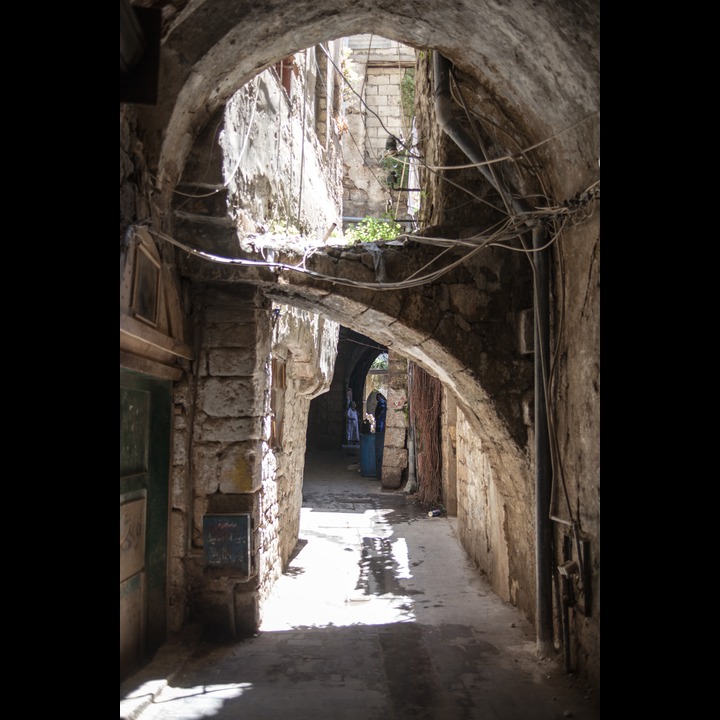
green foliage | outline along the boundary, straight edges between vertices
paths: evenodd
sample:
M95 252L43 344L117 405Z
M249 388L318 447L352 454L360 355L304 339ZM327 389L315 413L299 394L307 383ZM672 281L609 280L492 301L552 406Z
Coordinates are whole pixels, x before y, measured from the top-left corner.
M384 155L381 164L386 172L386 182L389 189L398 189L402 188L407 176L407 153L399 152L391 152Z
M400 234L402 230L401 226L389 214L385 214L379 218L367 216L354 227L346 232L346 238L349 238L351 242L356 243L394 240Z
M342 49L342 55L340 63L342 75L344 79L343 90L342 89L343 98L346 102L350 102L354 96L352 89L359 81L360 77L356 70L355 64L351 57L352 51L351 47Z
M407 68L400 83L401 95L401 100L404 116L410 121L414 114L415 86L415 68Z
M379 369L388 370L388 353L380 353L371 365L371 369Z

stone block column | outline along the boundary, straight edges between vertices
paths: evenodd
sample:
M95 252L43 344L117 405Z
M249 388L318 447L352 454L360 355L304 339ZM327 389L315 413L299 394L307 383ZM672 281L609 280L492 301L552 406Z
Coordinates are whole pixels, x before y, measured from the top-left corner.
M193 420L190 465L192 492L191 546L193 591L190 611L193 619L201 623L208 634L221 638L245 636L256 631L259 621L259 589L263 577L278 559L277 498L274 486L274 458L268 446L264 424L269 402L269 379L268 362L271 346L270 304L254 289L235 286L231 288L208 288L194 300L199 342L194 392L196 410ZM249 515L249 559L246 570L238 568L235 558L225 566L210 562L205 543L205 529L220 516L233 516Z
M407 359L392 352L388 352L388 367L387 386L388 390L387 405L387 414L382 479L382 488L398 489L404 480L408 463L408 455L406 439L407 435L407 409L408 405L407 382Z

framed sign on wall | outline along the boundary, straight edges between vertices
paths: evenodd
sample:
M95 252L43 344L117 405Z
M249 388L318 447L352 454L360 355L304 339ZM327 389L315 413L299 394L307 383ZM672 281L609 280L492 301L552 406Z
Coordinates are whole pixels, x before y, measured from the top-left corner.
M249 577L251 566L251 518L250 513L230 513L226 514L209 514L204 516L203 521L204 562L205 570L213 574L237 577Z

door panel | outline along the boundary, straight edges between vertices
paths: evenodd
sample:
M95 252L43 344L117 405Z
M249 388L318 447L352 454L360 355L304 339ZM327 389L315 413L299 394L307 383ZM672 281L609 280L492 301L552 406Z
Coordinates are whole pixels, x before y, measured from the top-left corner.
M169 504L168 496L170 457L171 385L169 381L159 380L121 369L120 376L120 669L121 680L150 657L166 638L167 537Z

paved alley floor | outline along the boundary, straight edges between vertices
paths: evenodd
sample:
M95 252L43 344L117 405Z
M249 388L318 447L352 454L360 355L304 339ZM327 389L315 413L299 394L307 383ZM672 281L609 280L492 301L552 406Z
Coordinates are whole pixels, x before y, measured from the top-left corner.
M362 477L357 469L358 451L345 450L308 455L304 482L300 537L296 552L265 608L260 634L251 639L220 645L205 642L189 634L161 649L152 664L121 684L121 718L151 720L245 719L250 720L547 720L572 717L581 720L599 719L599 697L562 668L562 660L537 660L534 629L515 608L500 600L487 585L459 544L453 518L431 516L401 492L383 491L376 479Z

